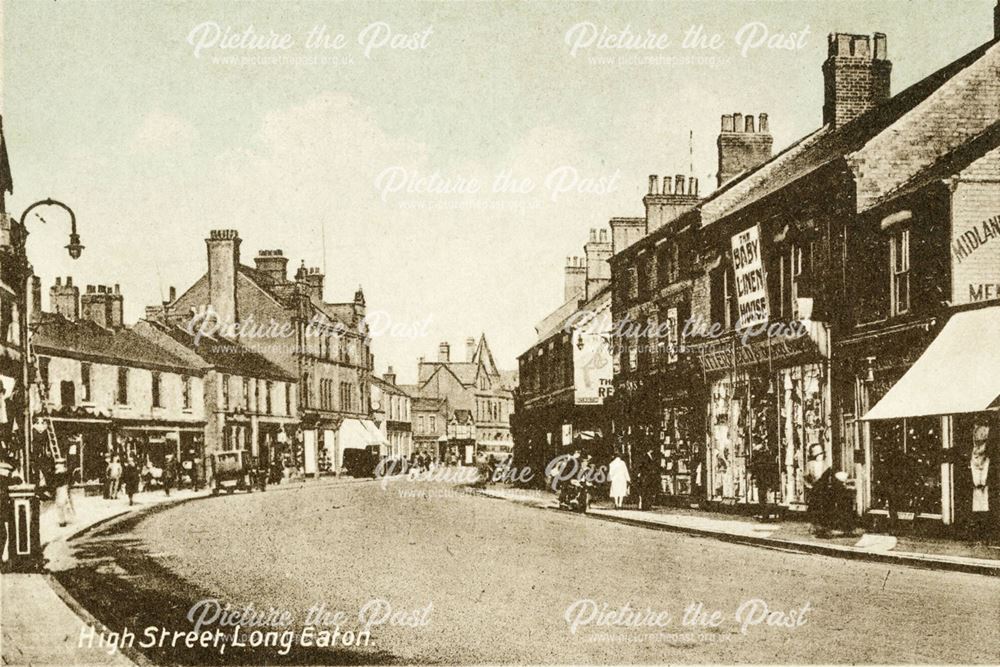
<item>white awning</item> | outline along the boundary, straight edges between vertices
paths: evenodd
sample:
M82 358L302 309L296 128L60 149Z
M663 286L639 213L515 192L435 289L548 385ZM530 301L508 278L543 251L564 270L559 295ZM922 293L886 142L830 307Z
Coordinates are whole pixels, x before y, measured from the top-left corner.
M994 346L1000 338L1000 305L956 313L919 358L903 376L862 419L875 420L981 412L994 406L1000 394L1000 351Z
M369 420L349 419L344 419L339 430L340 449L364 449L370 446L388 445L387 441L378 430L374 423Z

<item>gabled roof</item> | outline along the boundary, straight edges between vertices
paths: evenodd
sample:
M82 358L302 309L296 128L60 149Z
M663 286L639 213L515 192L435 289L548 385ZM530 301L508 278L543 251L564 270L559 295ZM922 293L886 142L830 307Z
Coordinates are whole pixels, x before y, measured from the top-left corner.
M71 321L59 314L45 313L33 326L32 345L36 351L49 355L88 360L111 365L139 367L162 371L200 375L205 371L204 367L178 355L127 328L119 329L106 329L89 320Z
M455 409L452 415L452 418L459 423L464 424L468 423L473 421L472 411L465 409Z
M468 386L473 385L475 381L478 364L471 362L425 362L419 364L418 375L418 381L420 385L426 384L435 374L440 369L445 369L449 372L462 384Z

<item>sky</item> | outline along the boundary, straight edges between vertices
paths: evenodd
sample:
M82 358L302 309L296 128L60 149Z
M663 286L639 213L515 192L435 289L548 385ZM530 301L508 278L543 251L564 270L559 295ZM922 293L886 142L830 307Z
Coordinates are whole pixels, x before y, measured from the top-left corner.
M69 224L53 209L30 223L29 254L46 292L56 276L73 275L75 284L121 284L129 322L165 296L172 285L183 291L206 270L205 240L210 229L238 229L246 265L260 249L283 249L292 272L300 263L325 269L325 300L348 302L361 284L378 330L373 345L377 373L392 364L401 383L414 381L418 356L434 357L440 341L450 341L454 358L464 352L464 339L485 333L500 368L516 368L516 357L535 341L535 324L562 303L565 257L581 254L589 229L604 227L613 216L640 216L649 173L695 175L705 195L715 186L715 142L722 113L768 113L776 151L821 125L823 61L829 32L887 33L894 94L991 38L993 0L605 2L60 2L7 0L2 5L0 100L14 184L7 209L16 215L37 199L58 198L74 208L86 251L75 263L63 251Z

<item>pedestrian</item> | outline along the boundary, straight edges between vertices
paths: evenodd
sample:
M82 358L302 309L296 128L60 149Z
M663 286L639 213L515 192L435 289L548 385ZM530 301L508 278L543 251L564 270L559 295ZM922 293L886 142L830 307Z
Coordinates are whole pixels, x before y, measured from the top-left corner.
M173 454L167 454L162 472L161 479L166 496L170 497L170 491L175 485L179 476L178 465Z
M617 452L609 465L610 495L616 509L622 508L624 498L629 494L629 486L631 479L627 465Z
M133 457L129 456L127 459L122 471L122 482L124 486L126 494L128 497L130 506L134 504L134 496L138 491L140 477L140 473Z
M11 533L10 527L12 522L13 510L9 495L9 487L15 482L14 477L16 473L15 466L9 461L5 451L0 448L0 571L7 571L8 555L7 548Z
M778 476L778 467L777 458L771 450L763 445L759 445L751 451L750 472L757 488L758 503L760 507L760 519L766 521L771 518L768 506L768 493L776 487L779 481Z
M639 468L639 509L645 511L653 509L655 499L660 490L660 467L657 461L652 447L647 447L640 459Z
M64 527L73 520L73 510L71 500L69 494L69 486L70 476L64 459L57 459L55 463L54 473L52 482L55 490L55 503L60 526Z
M108 499L116 499L119 493L122 471L122 466L118 456L114 456L109 464L107 468L107 475L109 482L109 486Z
M108 473L109 471L112 460L110 455L106 455L104 458L104 465L100 473L101 477L100 479L102 487L103 497L106 499L111 499L111 481Z

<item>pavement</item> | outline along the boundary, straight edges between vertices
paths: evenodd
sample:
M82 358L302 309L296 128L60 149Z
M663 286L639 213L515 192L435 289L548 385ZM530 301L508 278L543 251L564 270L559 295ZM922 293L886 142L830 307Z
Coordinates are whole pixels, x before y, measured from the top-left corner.
M135 504L130 506L125 496L110 501L99 496L84 496L78 488L71 493L72 510L65 525L61 525L57 510L51 501L43 502L39 528L45 561L45 573L5 573L0 582L0 665L60 665L81 664L79 643L81 630L90 624L99 629L103 627L81 607L75 601L50 574L71 567L73 562L69 540L117 517L161 504L182 502L211 496L210 490L176 490L169 497L161 490L138 493L134 498ZM298 478L268 487L268 492L364 481L347 478L322 477L318 478ZM86 665L129 665L135 663L120 652L94 649L86 652Z
M827 538L820 538L812 534L811 523L787 519L776 522L762 522L742 516L685 508L659 508L644 512L633 508L615 509L610 502L596 502L589 508L586 515L599 519L656 529L672 531L761 547L855 559L985 575L1000 576L1000 546L951 540L894 536L880 533L865 533ZM553 494L539 490L492 486L476 490L484 496L511 501L541 509L558 510L558 501Z

